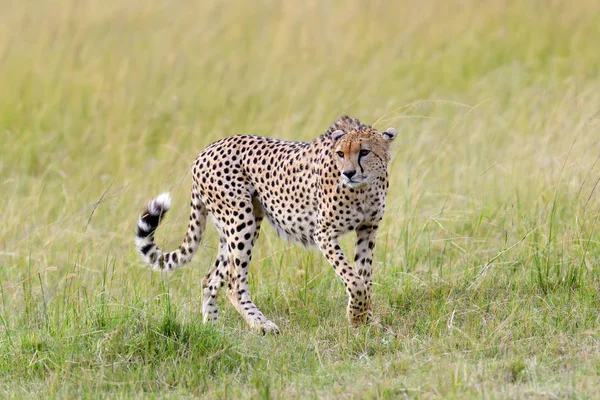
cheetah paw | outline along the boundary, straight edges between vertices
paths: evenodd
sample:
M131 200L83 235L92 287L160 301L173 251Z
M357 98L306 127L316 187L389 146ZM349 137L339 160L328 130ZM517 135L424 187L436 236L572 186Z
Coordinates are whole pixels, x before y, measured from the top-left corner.
M278 335L280 332L279 327L273 322L266 319L262 320L255 319L255 320L249 322L251 329L256 332L264 335L269 334L273 334Z
M384 330L383 329L384 327L379 317L375 317L371 316L370 319L367 320L367 325L368 325L378 331Z
M351 326L356 327L363 325L368 322L367 321L367 312L365 311L360 311L356 310L349 306L347 309L346 316Z

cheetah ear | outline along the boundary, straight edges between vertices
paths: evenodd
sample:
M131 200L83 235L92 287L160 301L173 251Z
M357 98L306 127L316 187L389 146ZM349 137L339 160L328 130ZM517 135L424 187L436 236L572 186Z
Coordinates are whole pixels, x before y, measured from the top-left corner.
M388 140L392 141L396 138L397 134L396 130L394 128L390 127L385 130L386 131L381 132L382 136Z
M331 133L331 139L335 142L336 142L347 133L341 130L337 130Z

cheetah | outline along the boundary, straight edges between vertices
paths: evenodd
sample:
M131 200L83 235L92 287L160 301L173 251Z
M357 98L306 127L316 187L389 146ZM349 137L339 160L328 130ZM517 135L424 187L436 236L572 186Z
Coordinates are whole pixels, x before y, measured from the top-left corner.
M254 245L265 217L282 237L318 248L341 279L348 295L347 318L353 326L373 321L371 301L372 263L377 231L384 214L388 185L387 167L390 157L390 143L397 137L394 127L380 132L354 118L344 116L332 124L326 132L310 142L293 142L251 135L236 135L216 141L199 154L192 166L193 178L189 224L183 243L174 251L164 252L155 245L154 232L170 207L170 196L165 192L149 202L137 223L136 246L146 263L156 271L172 271L191 261L204 235L207 215L211 214L220 237L216 260L202 281L203 298L202 311L204 323L216 323L218 312L216 300L219 289L227 283L227 296L253 331L279 334L278 326L266 318L253 302L248 289L248 273ZM356 232L355 267L351 266L338 243L338 238L351 231Z

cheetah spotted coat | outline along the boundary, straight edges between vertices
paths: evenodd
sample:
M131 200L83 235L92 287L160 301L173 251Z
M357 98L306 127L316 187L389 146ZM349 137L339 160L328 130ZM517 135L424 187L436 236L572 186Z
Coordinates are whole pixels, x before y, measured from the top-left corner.
M237 135L214 142L199 154L192 166L193 178L191 197L191 211L187 233L180 247L173 252L164 252L154 243L154 232L170 206L170 197L165 193L151 201L139 219L136 232L136 246L146 262L155 270L170 271L188 263L198 248L204 233L207 215L211 214L220 237L216 261L202 281L203 293L202 313L204 322L216 322L218 313L216 299L219 289L227 283L227 296L252 329L262 332L279 333L278 326L266 318L251 299L248 287L248 273L253 247L258 237L262 221L265 217L275 228L279 235L307 246L317 246L341 279L349 297L347 317L354 326L372 320L371 285L373 253L377 230L384 213L388 181L389 144L397 134L393 128L379 132L355 119L345 116L333 123L328 131L311 142L292 142L250 135ZM357 237L353 267L343 253L338 243L338 237L355 230Z

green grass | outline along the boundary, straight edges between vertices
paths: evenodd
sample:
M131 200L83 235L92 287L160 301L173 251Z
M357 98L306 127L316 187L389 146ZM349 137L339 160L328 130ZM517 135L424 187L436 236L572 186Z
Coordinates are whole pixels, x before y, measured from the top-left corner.
M59 0L34 2L4 0L0 23L0 398L60 397L355 398L595 398L600 391L600 187L600 51L600 7L596 1L507 1L295 2L89 1ZM376 246L374 304L384 328L349 328L344 316L346 298L341 283L318 252L281 241L267 225L255 250L250 283L256 304L283 330L279 337L253 335L222 295L218 326L202 325L200 280L216 256L217 236L211 226L191 266L164 277L143 268L133 246L134 225L145 202L166 189L172 192L174 208L156 235L163 248L178 246L187 226L190 180L187 169L199 151L218 138L242 132L309 141L345 112L379 128L394 126L399 132L390 166L391 183L387 212Z

